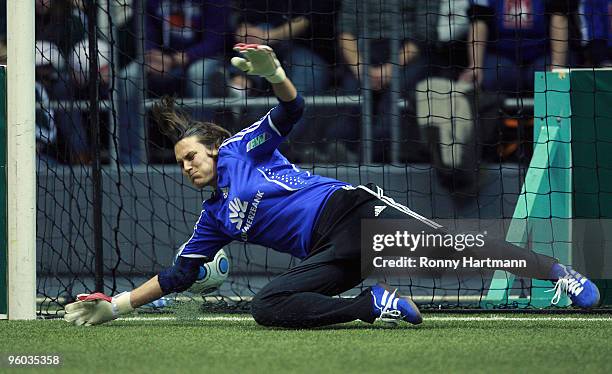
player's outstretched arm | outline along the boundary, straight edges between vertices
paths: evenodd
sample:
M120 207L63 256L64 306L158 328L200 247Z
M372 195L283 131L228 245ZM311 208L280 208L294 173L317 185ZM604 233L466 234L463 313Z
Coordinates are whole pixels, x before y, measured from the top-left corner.
M206 260L202 258L190 258L179 256L172 267L162 271L156 276L130 292L125 292L113 297L108 296L102 293L84 294L78 295L76 302L66 305L64 320L77 325L95 325L113 320L122 315L130 313L136 308L158 299L164 295L176 292L182 292L190 287L197 279L200 266Z
M294 101L297 97L297 91L295 87L289 78L288 78L283 81L279 83L272 83L272 87L276 97L281 101L286 102Z

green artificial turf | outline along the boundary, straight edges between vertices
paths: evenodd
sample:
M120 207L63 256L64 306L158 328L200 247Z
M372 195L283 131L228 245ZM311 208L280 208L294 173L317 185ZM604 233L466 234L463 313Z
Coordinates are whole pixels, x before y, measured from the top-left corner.
M539 373L612 372L612 321L608 315L543 315L507 314L497 316L513 320L483 320L491 315L453 315L426 314L424 323L417 327L406 325L395 328L358 322L313 330L285 330L260 327L246 315L204 316L199 319L165 315L164 320L145 318L141 320L120 320L94 327L75 327L61 320L15 321L0 321L0 353L51 354L62 354L63 366L57 371L79 373L231 373L344 372L348 373L467 372L532 372ZM56 369L19 369L19 373L36 372L52 373ZM536 320L514 320L516 317Z

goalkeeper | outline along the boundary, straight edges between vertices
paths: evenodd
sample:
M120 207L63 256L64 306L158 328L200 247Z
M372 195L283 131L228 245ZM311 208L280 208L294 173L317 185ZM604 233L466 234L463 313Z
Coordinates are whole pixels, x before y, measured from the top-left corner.
M100 293L79 295L78 301L67 305L65 319L77 325L94 325L112 320L164 295L188 289L197 278L200 265L212 259L220 248L235 240L262 245L304 259L301 263L270 282L254 298L251 306L254 319L261 325L294 328L307 328L359 320L371 323L379 318L391 322L405 321L418 325L422 320L418 307L408 298L402 297L382 283L369 288L353 299L333 297L357 286L368 275L361 272L360 229L362 219L374 218L375 206L388 206L377 217L384 219L405 219L408 232L443 232L441 226L388 198L379 187L355 186L333 179L319 176L300 169L286 159L277 149L304 112L304 101L286 75L270 47L256 44L237 44L234 49L243 57L233 57L232 64L247 73L262 76L270 82L280 103L258 121L233 136L226 130L212 123L193 121L174 109L172 99L164 98L156 106L153 113L164 132L174 138L176 159L184 175L198 188L209 186L214 189L211 197L203 202L202 210L191 237L173 265L134 290L110 297ZM508 269L521 276L556 281L555 301L565 292L576 306L590 308L599 302L599 291L590 280L552 258L501 241L489 244L486 256L527 260L527 268ZM465 250L463 254L478 256Z

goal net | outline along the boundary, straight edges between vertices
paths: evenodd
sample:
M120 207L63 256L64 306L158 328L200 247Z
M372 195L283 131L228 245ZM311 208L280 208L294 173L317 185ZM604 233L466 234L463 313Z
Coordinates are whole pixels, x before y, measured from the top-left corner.
M568 140L555 137L534 144L534 127L556 120L570 121L571 113L533 112L539 99L547 109L547 82L534 86L534 74L555 66L602 66L609 62L609 10L596 1L580 7L553 8L539 1L490 1L479 7L466 0L320 1L101 0L79 2L58 0L36 4L37 184L37 286L39 314L53 314L79 293L97 290L110 294L130 290L172 264L176 251L189 237L210 189L196 190L183 178L174 158L173 144L159 132L148 111L161 95L175 95L181 107L195 119L213 121L235 132L254 122L277 103L267 83L235 72L229 63L235 42L270 44L308 105L304 116L280 150L303 169L358 185L372 182L383 188L388 196L430 219L528 220L529 212L521 216L516 208L532 191L524 181L537 169L549 169L547 149L562 149ZM530 302L534 288L545 287L528 279L512 278L489 271L441 271L388 279L424 308L516 308L542 306ZM297 263L297 259L252 244L234 243L226 247L231 263L230 277L218 291L206 297L207 302L221 301L226 310L245 305L269 280ZM550 198L560 191L571 193L571 184L542 187L534 193L551 208L545 219L552 220L558 201ZM345 295L353 296L376 279L370 279Z

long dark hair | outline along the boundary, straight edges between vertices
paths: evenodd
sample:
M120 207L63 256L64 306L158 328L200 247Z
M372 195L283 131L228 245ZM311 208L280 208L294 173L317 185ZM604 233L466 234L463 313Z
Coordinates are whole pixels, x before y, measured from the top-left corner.
M169 96L164 96L152 107L152 115L159 127L161 132L172 140L174 144L187 137L196 136L199 142L205 146L214 149L218 149L221 145L223 141L232 136L230 132L224 128L211 122L204 122L192 120L186 113L176 107L174 98Z

